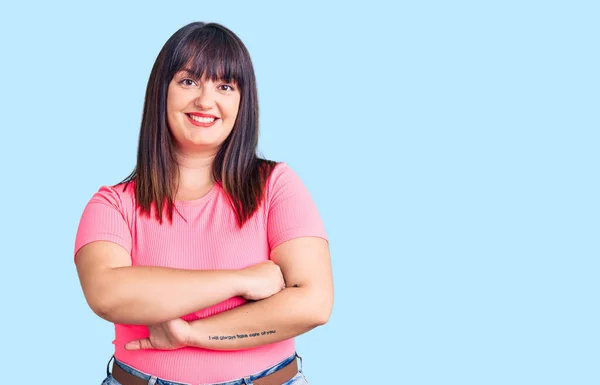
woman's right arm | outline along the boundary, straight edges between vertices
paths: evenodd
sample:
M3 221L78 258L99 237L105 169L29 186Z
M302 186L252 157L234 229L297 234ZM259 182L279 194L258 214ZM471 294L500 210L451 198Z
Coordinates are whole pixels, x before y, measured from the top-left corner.
M76 266L83 291L90 308L101 318L114 323L148 325L164 322L211 306L235 296L242 296L248 299L256 300L268 297L280 291L283 287L283 279L279 267L270 260L242 270L217 270L203 271L144 266L131 266L131 257L125 249L116 243L105 241L94 241L80 248L76 256Z

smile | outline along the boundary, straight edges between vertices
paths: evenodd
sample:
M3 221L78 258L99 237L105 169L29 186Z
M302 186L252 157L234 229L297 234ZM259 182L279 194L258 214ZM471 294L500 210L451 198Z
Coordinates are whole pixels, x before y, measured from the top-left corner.
M201 127L209 127L213 125L214 123L218 118L214 117L205 117L197 116L186 114L187 117L190 122L196 126Z

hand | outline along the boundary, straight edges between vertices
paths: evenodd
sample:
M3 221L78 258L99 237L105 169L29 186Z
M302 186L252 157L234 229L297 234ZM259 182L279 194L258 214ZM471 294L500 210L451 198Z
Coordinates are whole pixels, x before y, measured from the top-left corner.
M148 327L150 334L148 338L136 340L129 342L125 345L125 349L130 350L151 349L172 350L187 346L191 335L191 327L189 323L179 318L173 320L153 325L149 325Z
M270 260L268 261L262 262L244 269L240 271L244 278L244 288L242 295L245 298L249 300L259 300L270 297L282 290L285 286L284 279L279 266Z

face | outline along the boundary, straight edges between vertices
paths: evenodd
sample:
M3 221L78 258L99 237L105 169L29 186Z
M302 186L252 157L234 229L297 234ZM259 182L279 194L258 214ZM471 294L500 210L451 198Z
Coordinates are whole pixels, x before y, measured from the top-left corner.
M195 78L186 71L181 71L175 74L168 87L167 102L167 120L169 128L176 142L176 146L181 150L188 151L203 151L216 152L231 132L235 122L239 108L240 100L240 92L236 84Z

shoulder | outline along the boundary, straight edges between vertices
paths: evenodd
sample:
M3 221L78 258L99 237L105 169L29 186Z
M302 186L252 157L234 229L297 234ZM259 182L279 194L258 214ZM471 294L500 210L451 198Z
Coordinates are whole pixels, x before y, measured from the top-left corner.
M288 164L284 162L280 162L275 166L270 175L267 182L266 194L267 200L271 206L277 204L283 200L301 200L310 199L310 194L305 184L297 172Z
M291 167L287 163L283 162L278 162L273 168L267 178L265 193L268 201L272 200L280 191L292 187L289 185L295 181L293 180L299 179L297 175Z
M300 237L316 236L327 239L326 232L315 203L309 191L297 173L287 163L279 163L273 170L268 183L268 192L267 229L269 245L271 249L286 241Z
M132 213L134 212L131 203L131 199L132 193L128 190L132 187L124 184L119 184L114 186L105 185L100 187L97 192L93 194L83 211L79 224L75 240L75 247L74 251L76 256L79 249L88 243L95 241L108 241L116 243L122 246L129 251L131 247L131 235L133 219Z
M270 191L271 190L282 187L294 180L299 179L297 174L287 163L283 162L278 162L274 167L271 173L268 178L267 187Z
M124 183L120 183L116 185L103 185L98 190L91 198L89 203L102 204L109 206L117 210L126 218L131 218L134 212L135 202L135 181Z

